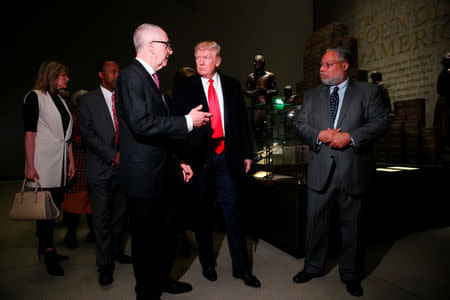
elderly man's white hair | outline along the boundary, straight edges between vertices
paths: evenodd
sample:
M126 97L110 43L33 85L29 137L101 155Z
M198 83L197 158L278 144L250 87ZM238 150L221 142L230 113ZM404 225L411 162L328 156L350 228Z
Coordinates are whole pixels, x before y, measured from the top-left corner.
M154 35L161 31L163 29L156 25L148 23L145 23L141 25L135 30L133 37L133 42L137 53L141 49L149 42L150 42Z

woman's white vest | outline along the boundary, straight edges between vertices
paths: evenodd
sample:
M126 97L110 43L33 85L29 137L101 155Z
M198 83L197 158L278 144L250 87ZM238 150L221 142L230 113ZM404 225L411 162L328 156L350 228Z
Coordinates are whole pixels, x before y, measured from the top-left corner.
M68 142L72 134L73 120L65 101L61 98L63 104L70 116L70 122L64 134L61 116L49 93L44 93L38 90L34 90L38 96L39 110L39 115L37 127L37 132L35 141L34 164L36 170L40 178L39 180L42 187L46 188L57 187L61 187L61 181L65 185L66 181L68 152Z

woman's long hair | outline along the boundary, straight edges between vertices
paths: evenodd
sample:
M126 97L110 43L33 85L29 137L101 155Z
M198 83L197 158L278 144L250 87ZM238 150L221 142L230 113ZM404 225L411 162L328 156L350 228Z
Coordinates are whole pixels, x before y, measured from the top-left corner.
M37 79L34 85L33 89L39 90L44 93L48 92L51 94L55 93L57 89L57 83L60 75L64 73L67 74L68 70L68 67L62 63L58 61L44 61L40 66L39 71L38 69Z

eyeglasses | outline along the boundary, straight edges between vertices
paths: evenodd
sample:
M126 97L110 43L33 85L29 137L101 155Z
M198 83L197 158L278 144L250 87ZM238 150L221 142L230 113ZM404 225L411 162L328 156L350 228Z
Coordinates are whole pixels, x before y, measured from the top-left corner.
M332 62L320 63L320 67L323 68L321 67L328 69L330 68L337 63L345 62L343 61L334 61L336 62Z
M167 47L168 48L172 49L171 48L171 46L170 41L151 41L153 42L165 44Z

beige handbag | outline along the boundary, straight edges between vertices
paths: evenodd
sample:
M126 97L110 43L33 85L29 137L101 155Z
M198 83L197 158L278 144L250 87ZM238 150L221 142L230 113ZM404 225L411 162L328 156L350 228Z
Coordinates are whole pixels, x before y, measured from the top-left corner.
M21 191L15 194L13 205L8 216L12 220L45 220L54 219L59 216L59 211L53 200L50 191L43 191L41 185L37 179L34 180L36 184L34 191L28 187L25 191L27 181L32 181L26 178L23 183Z

